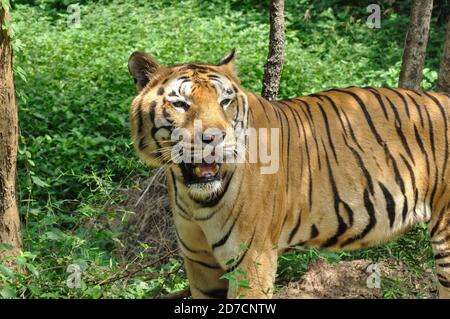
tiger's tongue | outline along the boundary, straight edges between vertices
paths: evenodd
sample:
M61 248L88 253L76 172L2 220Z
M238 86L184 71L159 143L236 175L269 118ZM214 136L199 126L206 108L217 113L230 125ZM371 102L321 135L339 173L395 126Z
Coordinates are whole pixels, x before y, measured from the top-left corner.
M196 166L194 170L195 175L198 177L204 177L211 176L215 176L219 169L219 168L218 164L214 163L210 164L203 163L196 165Z

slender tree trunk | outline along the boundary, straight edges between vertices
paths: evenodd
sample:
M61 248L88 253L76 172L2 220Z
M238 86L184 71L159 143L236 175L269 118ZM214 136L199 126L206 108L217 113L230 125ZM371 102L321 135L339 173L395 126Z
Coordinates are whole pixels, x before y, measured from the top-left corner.
M284 60L284 0L272 0L270 11L270 35L269 52L264 74L263 81L262 96L269 100L275 100L278 94L279 81L281 76Z
M438 80L437 89L439 91L445 92L449 94L450 94L450 20L449 20L447 29L443 55L440 67L440 72Z
M12 65L12 56L11 39L7 29L2 31L0 27L0 243L11 245L14 249L11 251L4 251L0 250L0 257L11 254L15 254L21 247L21 227L16 200L16 160L18 145L18 119L17 110L15 102L15 92ZM3 9L0 4L0 26L2 26L5 20L9 29L9 13Z
M402 67L400 75L399 87L416 90L418 90L422 81L423 76L422 74L424 65L426 50L429 34L430 24L433 5L433 0L414 0L411 11L408 31L406 37L404 50Z

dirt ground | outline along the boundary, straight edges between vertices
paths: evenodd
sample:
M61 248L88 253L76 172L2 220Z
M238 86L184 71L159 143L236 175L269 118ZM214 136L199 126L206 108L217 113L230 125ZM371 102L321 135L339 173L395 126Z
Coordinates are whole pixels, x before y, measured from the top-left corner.
M370 269L371 262L366 260L343 261L333 264L329 264L324 259L320 259L315 263L311 264L308 270L299 281L291 282L286 286L283 287L275 294L275 298L284 299L314 299L321 298L344 299L378 299L386 297L405 298L436 298L436 293L431 270L420 277L413 276L407 269L405 265L393 261L389 262L385 261L375 264L379 267L380 273L380 284L377 289L375 276L376 276L374 265Z
M381 281L378 289L373 275L374 269L368 268L372 263L367 260L341 261L333 264L327 263L323 258L310 265L308 271L297 281L293 281L278 287L274 297L291 299L304 298L362 298L366 299L385 298L436 298L436 294L433 273L430 269L420 276L416 276L409 272L406 266L397 261L384 261L377 263ZM136 254L144 252L150 256L162 256L176 249L176 240L163 175L155 178L136 178L132 187L124 191L124 201L110 208L111 211L119 211L126 212L120 221L108 222L110 227L116 227L119 223L125 232L121 239L124 244L123 253L127 258L133 258ZM372 282L372 288L368 287L367 281Z

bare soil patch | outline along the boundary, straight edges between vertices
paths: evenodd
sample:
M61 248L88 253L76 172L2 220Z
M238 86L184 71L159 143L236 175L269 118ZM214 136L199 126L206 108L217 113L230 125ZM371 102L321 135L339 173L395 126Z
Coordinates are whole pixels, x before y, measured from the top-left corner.
M409 272L404 264L396 261L383 261L376 263L379 267L381 275L381 281L380 288L369 288L367 284L368 279L372 272L366 272L371 262L366 260L343 261L333 264L329 264L324 259L320 259L315 263L311 264L308 270L303 277L299 281L291 282L286 286L281 288L275 295L275 298L284 299L314 299L318 298L347 299L380 299L390 292L398 294L390 297L411 298L436 298L436 293L431 270L427 270L422 276L418 277Z

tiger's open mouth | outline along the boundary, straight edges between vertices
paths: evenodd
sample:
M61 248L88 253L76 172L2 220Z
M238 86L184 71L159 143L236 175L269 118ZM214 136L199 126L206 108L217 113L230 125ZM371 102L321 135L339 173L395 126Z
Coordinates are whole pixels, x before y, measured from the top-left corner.
M201 163L192 164L190 163L181 163L180 166L183 176L186 185L203 184L211 183L222 179L222 164L214 162L210 163L203 162Z

